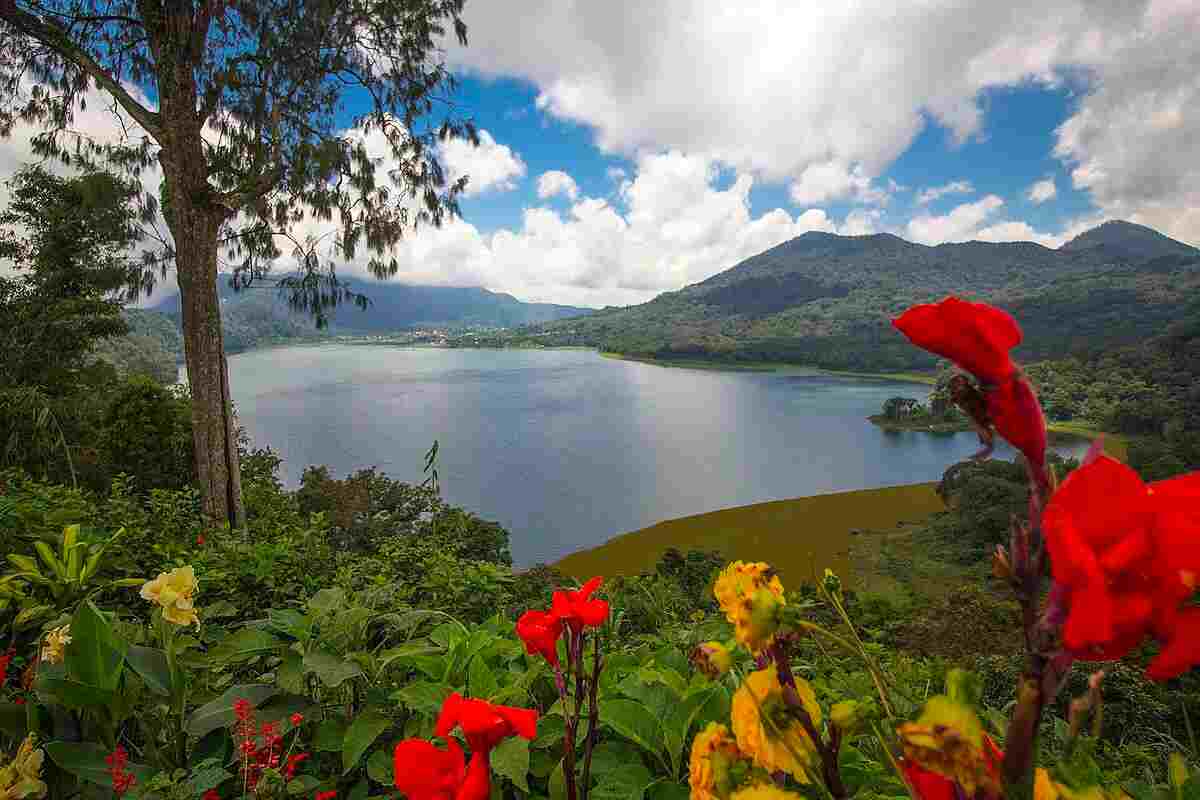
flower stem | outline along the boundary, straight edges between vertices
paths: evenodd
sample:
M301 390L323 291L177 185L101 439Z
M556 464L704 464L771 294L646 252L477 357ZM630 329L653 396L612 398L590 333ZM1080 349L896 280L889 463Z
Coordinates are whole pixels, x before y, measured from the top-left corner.
M600 638L598 632L594 635L593 650L593 667L591 679L588 690L589 713L581 781L581 797L585 800L589 792L591 762L595 743L598 736L598 687L602 664L600 649Z
M838 760L838 742L826 743L820 733L798 694L795 677L792 672L788 655L780 643L777 642L771 646L770 652L775 662L778 676L783 689L783 697L792 715L798 719L821 759L822 765L822 779L831 796L837 800L843 800L849 795L840 775Z

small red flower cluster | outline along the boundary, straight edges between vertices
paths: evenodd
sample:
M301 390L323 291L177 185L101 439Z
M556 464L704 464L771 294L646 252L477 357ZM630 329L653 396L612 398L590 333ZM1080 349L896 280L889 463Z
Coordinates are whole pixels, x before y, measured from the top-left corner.
M205 538L203 534L198 534L196 538L196 546L200 547L204 546L206 542Z
M4 655L0 656L0 686L7 682L8 672L11 663L15 655L15 650L10 648Z
M122 745L118 744L114 751L105 758L105 762L108 766L107 772L112 780L114 793L118 798L124 796L136 781L136 777L126 769L128 762L128 753Z
M234 730L244 783L248 790L253 791L262 775L265 769L276 769L280 766L283 738L280 734L276 723L262 723L261 728L256 725L253 707L249 701L243 698L236 700L233 707L237 721Z
M1022 332L1014 319L1002 309L949 297L939 303L913 306L891 323L917 346L948 359L974 376L981 385L986 403L987 419L976 421L991 427L1023 454L1037 475L1044 476L1047 431L1043 414L1032 387L1011 358L1010 351L1022 341Z
M490 752L504 739L516 735L532 740L536 735L537 711L491 704L483 700L464 698L455 692L445 700L435 726L435 735L447 739L447 750L441 750L429 741L418 739L407 739L397 744L394 754L394 785L410 800L486 800L490 795ZM460 728L473 752L468 766L461 748L449 735L456 728Z
M1069 475L1053 495L1042 518L1055 583L1066 592L1068 612L1063 631L1064 645L1078 658L1085 660L1112 660L1122 658L1149 635L1163 643L1162 651L1150 664L1146 674L1155 681L1169 679L1200 663L1200 608L1186 606L1200 579L1200 472L1145 485L1134 470L1107 456L1099 455Z
M201 800L221 800L220 795L215 789L208 789L202 796Z
M314 800L334 800L337 795L337 790L327 790L318 792L314 796Z
M526 611L516 622L516 633L523 641L529 654L541 654L551 664L557 666L559 662L557 644L565 625L576 636L586 627L598 627L608 618L610 604L601 599L593 599L592 596L602 583L602 577L593 577L578 591L554 591L552 598L552 606L549 612L534 610Z

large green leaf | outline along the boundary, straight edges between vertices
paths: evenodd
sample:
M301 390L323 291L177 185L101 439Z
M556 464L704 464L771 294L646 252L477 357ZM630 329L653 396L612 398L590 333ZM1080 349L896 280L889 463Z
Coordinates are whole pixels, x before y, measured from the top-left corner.
M106 619L90 600L81 603L71 621L71 643L65 648L65 665L68 677L81 683L107 690L115 690L120 680L127 644L117 637Z
M222 639L210 652L210 657L213 662L220 663L239 661L267 653L279 651L288 646L287 641L265 630L254 628L243 628Z
M679 773L683 751L688 735L699 712L712 700L713 696L723 691L718 687L714 686L707 689L696 692L686 697L680 702L671 707L662 723L664 742L674 775Z
M603 724L642 747L647 753L660 758L663 751L663 739L661 724L647 709L635 701L617 698L600 701L600 719Z
M58 767L82 780L112 788L112 779L105 759L111 752L94 743L78 743L58 741L51 741L44 746L45 752ZM159 770L149 765L130 762L126 766L127 771L133 774L139 783L143 784Z
M40 695L50 696L67 708L76 709L99 706L107 707L116 700L115 690L93 686L63 677L52 675L39 675L34 686L36 692Z
M391 695L392 699L399 701L412 711L431 716L435 716L446 698L452 693L453 689L443 684L418 681L409 684Z
M315 593L308 603L308 607L311 612L318 615L331 612L345 604L345 592L337 588L325 588Z
M323 651L312 651L304 655L303 664L306 671L314 672L325 687L336 688L347 680L363 675L362 670L357 664L347 661L340 657Z
M321 752L341 752L343 748L348 724L344 718L334 716L321 721L317 728L312 741L312 748Z
M171 677L165 652L158 649L134 645L129 647L125 655L126 663L143 681L151 691L168 697L171 693Z
M374 751L367 761L367 773L370 778L378 783L391 787L394 781L394 769L393 760L386 748Z
M596 786L589 793L589 797L598 800L642 800L644 791L654 780L650 771L640 761L626 764L603 775Z
M529 770L530 759L529 742L522 737L512 737L504 741L491 752L491 766L494 772L498 775L509 778L515 786L527 793L529 792L527 777Z
M500 688L491 668L487 665L482 656L477 656L472 660L468 673L468 686L471 697L482 699L491 699Z
M358 765L359 761L379 736L392 725L392 719L378 710L368 710L355 717L346 732L342 749L343 775Z
M377 657L378 668L383 669L399 659L434 656L442 653L441 649L426 640L413 641L400 646L380 652Z
M190 736L200 737L217 728L231 725L236 718L233 708L235 702L240 699L247 699L255 708L280 691L276 687L266 684L245 684L231 687L218 697L194 711L187 721L185 729Z
M566 800L567 795L566 788L564 767L562 761L560 760L550 776L548 783L548 791L550 800Z

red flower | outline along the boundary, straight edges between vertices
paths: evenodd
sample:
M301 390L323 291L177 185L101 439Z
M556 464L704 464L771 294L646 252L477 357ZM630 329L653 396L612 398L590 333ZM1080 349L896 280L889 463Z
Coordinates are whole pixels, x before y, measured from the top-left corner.
M238 698L233 704L233 709L237 719L244 722L250 718L253 712L253 708L250 702L244 698Z
M1014 319L1008 313L987 304L964 301L954 297L948 297L939 303L913 306L891 323L917 346L948 359L976 377L985 392L988 420L977 420L982 424L991 423L997 431L1026 457L1040 478L1044 475L1046 440L1046 427L1043 413L1032 388L1011 359L1010 351L1022 341L1022 332Z
M600 587L603 578L595 577L590 580L578 591L557 591L553 593L551 613L569 626L575 633L579 633L584 627L598 627L608 618L609 606L606 601L599 599L591 599L591 595Z
M328 790L326 791L317 792L314 796L314 800L334 800L337 795L337 790Z
M286 777L289 779L293 778L300 764L311 756L307 753L302 752L288 756L285 771Z
M221 800L219 793L214 789L208 789L202 796L201 800Z
M301 725L304 719L303 714L297 712L292 714L289 719L290 722L293 727L297 727Z
M487 751L479 751L473 755L469 768L465 765L464 755L457 742L449 739L447 751L440 750L427 740L407 739L397 745L394 752L394 785L410 800L486 800L490 795L490 771Z
M7 675L9 667L15 655L15 649L11 649L1 656L0 657L0 687L7 681Z
M18 697L14 699L14 704L19 705L23 705L26 703L25 699L21 697Z
M516 624L516 634L522 639L529 654L541 653L551 665L557 666L559 662L557 644L562 632L562 621L552 613L535 610L525 611Z
M948 297L939 303L916 305L905 312L891 323L917 346L950 360L985 384L998 385L1010 378L1016 370L1008 352L1022 341L1022 333L1016 322L1008 313L987 304L964 301L954 297Z
M1090 660L1112 660L1124 656L1150 634L1164 643L1161 654L1150 664L1147 675L1159 681L1177 675L1200 663L1200 610L1184 608L1200 579L1200 472L1146 486L1132 469L1107 456L1099 456L1067 477L1051 499L1042 518L1055 581L1068 591L1068 616L1062 632L1065 646L1077 657Z
M196 546L203 546L206 540L203 534L198 534L196 538Z
M105 771L111 776L114 794L118 797L125 795L136 781L136 777L125 769L128 763L128 754L122 745L118 744L113 752L104 759L109 768Z
M464 698L456 691L445 700L435 727L435 735L444 738L456 727L461 728L473 753L488 753L504 739L516 735L532 740L536 735L538 711L492 704L484 700Z
M939 774L926 769L910 759L905 759L900 762L901 769L916 798L920 800L954 800L955 796L954 782Z

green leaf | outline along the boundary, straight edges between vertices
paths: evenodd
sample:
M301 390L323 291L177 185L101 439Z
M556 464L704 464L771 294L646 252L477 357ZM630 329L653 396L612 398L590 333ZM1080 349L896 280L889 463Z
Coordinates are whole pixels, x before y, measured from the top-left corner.
M90 600L81 603L71 621L71 643L65 648L65 665L68 676L73 680L106 690L115 690L119 683L124 661L126 643L117 638L107 620Z
M357 766L361 758L381 734L391 726L392 720L381 712L374 710L369 710L356 716L346 732L342 749L343 775Z
M304 655L303 664L306 671L314 672L325 687L336 688L347 680L363 675L362 670L358 665L347 661L338 656L321 651L313 651Z
M210 658L215 663L223 663L244 660L261 654L275 652L287 647L288 642L262 629L250 628L242 628L220 641L210 652Z
M107 707L116 700L116 691L86 684L56 675L40 674L35 683L35 690L40 695L47 696L55 699L65 706L72 709L81 709L89 707Z
M157 649L134 645L130 646L125 656L126 663L140 677L151 691L168 697L171 693L171 677L165 652Z
M394 767L392 758L386 748L374 751L367 761L367 773L370 778L378 783L389 787L393 785L394 781L393 771Z
M313 749L324 752L339 752L343 749L346 731L348 726L347 721L341 717L331 717L322 721L318 726L312 741Z
M44 747L45 752L58 767L82 780L88 781L111 789L113 784L105 759L111 752L96 744L55 741L47 743ZM126 765L127 771L133 773L139 783L143 784L158 771L156 767L131 762Z
M0 731L17 740L21 739L26 735L27 727L27 706L4 702L0 704Z
M619 740L615 741L605 741L596 746L592 755L591 776L602 782L605 775L620 769L627 764L636 763L641 760L641 755L635 746L627 742Z
M468 686L471 698L489 699L495 695L500 687L492 671L481 656L476 656L471 662L468 674Z
M441 653L441 649L434 646L430 643L425 641L419 641L406 644L383 651L377 655L377 662L380 669L384 669L398 659L404 659L414 657L424 657L435 656Z
M287 783L287 793L291 796L303 796L312 797L321 783L319 779L311 775L298 775Z
M691 791L687 785L676 783L672 781L660 780L653 785L646 793L648 800L688 800Z
M298 694L304 693L306 689L305 674L301 654L289 651L284 655L283 660L276 669L276 684L282 689L291 693Z
M345 594L343 590L335 588L326 588L315 593L308 603L309 610L315 615L322 615L333 611L345 604Z
M295 609L270 609L268 615L270 627L282 634L298 640L307 640L311 632L312 622L310 618Z
M640 704L632 700L618 699L607 699L600 702L600 719L603 724L637 744L654 757L661 757L663 746L662 730L658 720Z
M443 702L453 691L449 686L423 681L418 681L409 684L391 695L392 699L399 701L412 711L431 716L436 716L440 709Z
M654 780L649 770L640 762L626 763L619 768L605 774L599 784L589 792L589 797L598 800L642 800L644 791Z
M54 612L55 608L45 605L39 605L22 608L13 621L12 626L17 629L22 629L47 616Z
M210 765L193 770L187 780L187 784L193 796L199 796L212 789L234 776L229 772L219 765Z
M350 790L347 796L347 800L367 800L369 793L369 782L367 778L363 778Z
M687 741L688 735L698 714L710 701L713 695L720 693L721 689L715 687L690 695L670 708L662 724L664 742L674 774L678 774L683 754L683 749Z
M530 791L527 781L530 759L529 742L522 737L513 737L505 740L492 751L491 758L491 767L496 774L509 779L518 788L527 793Z
M566 800L567 794L566 790L565 775L562 761L560 760L550 776L548 784L549 800Z
M267 684L245 684L231 687L220 696L196 710L189 718L185 726L187 733L194 737L201 737L214 729L231 725L237 719L232 706L239 699L246 699L256 708L266 700L278 693L278 688Z

